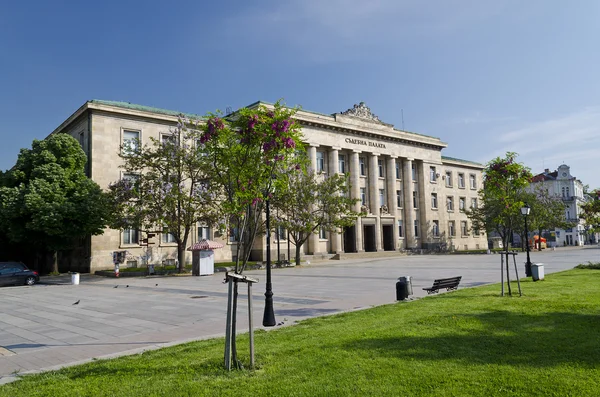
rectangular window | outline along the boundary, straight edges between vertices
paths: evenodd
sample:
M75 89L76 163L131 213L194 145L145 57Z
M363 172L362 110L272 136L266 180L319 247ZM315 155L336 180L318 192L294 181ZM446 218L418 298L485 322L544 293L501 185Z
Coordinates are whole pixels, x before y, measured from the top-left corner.
M134 260L130 261L127 261L126 263L126 267L129 268L137 268L138 262Z
M131 182L131 183L135 185L139 180L139 174L128 173L124 173L122 176L122 180L127 180Z
M403 235L403 222L402 220L398 220L398 232L399 238L405 237Z
M450 212L454 211L453 198L452 196L448 196L447 199L447 211Z
M379 196L380 206L382 206L386 205L385 194L385 189L379 189Z
M431 196L431 203L432 209L437 209L438 207L438 200L437 193L432 193Z
M476 176L475 174L471 174L469 175L470 181L470 187L471 189L475 189L477 188L476 181Z
M459 209L460 211L464 211L465 210L466 200L464 197L460 197L459 200Z
M339 167L338 172L340 173L344 173L346 172L345 167L345 155L341 154L339 155L338 156L338 162Z
M162 238L161 236L162 242L163 243L174 243L176 242L175 237L172 233L166 232L167 233L162 233Z
M84 142L84 133L85 132L81 131L78 136L78 140L81 147L84 151L85 153Z
M413 191L413 208L418 208L418 200L417 191Z
M403 203L402 192L401 190L396 190L397 206L398 208L402 208L403 207Z
M361 205L366 206L366 188L360 188L360 193Z
M461 221L461 235L464 236L468 236L468 231L467 222L465 221Z
M196 239L199 241L204 239L206 240L210 239L210 228L205 226L198 226L197 235L198 238Z
M416 166L413 162L412 167L412 180L415 181L417 180L417 171Z
M430 182L435 182L437 181L436 168L437 167L431 166L430 169Z
M452 238L453 237L456 235L455 226L455 221L449 221L449 234Z
M379 159L378 162L378 169L379 177L382 178L385 176L384 171L384 167L383 160Z
M229 241L232 242L238 242L239 240L239 230L237 227L233 226L231 226L229 230Z
M458 176L458 187L461 188L465 188L465 184L464 175L463 173L459 173Z
M286 240L286 229L282 226L280 225L275 228L275 237L276 241Z
M173 144L175 144L176 140L176 138L174 134L161 134L161 142L163 145L168 143Z
M127 155L135 153L139 150L140 138L140 132L132 130L123 130L123 137L122 154Z
M445 183L446 187L451 187L453 186L452 177L452 172L450 171L446 171L446 179Z
M366 168L365 157L359 157L359 161L360 175L362 176L366 176Z
M325 228L321 227L319 230L319 238L323 240L328 238L327 237L327 236Z
M139 231L136 229L131 228L129 229L124 229L122 232L122 244L127 245L135 244L139 244Z
M417 238L419 237L419 222L418 220L414 220L414 237Z
M400 163L397 161L396 160L395 167L396 179L401 179L401 172Z
M437 220L433 220L432 223L432 231L433 237L439 237L439 221Z
M471 207L472 209L476 209L478 207L477 202L477 198L472 198L471 201Z
M316 161L316 172L320 173L324 172L324 165L325 163L324 152L317 151L316 156L317 154Z

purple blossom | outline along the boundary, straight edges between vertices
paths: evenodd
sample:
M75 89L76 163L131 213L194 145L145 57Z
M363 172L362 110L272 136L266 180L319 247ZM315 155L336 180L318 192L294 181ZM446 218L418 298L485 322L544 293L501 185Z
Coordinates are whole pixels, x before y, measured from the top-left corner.
M287 119L283 120L274 122L271 126L272 130L278 133L283 133L288 131L291 124L291 122Z

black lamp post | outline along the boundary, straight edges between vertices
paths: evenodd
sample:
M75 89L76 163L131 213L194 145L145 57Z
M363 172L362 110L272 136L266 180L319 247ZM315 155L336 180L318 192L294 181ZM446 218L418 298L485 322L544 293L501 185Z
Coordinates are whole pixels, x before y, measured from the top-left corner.
M268 327L275 326L276 323L273 306L273 298L271 274L271 263L270 240L271 231L270 228L270 212L269 201L267 198L266 203L266 276L265 308L264 310L263 321L263 326Z
M525 221L525 235L526 243L527 261L525 265L525 271L526 277L531 277L532 275L531 269L530 252L528 233L527 216L528 216L530 212L530 208L528 204L526 202L525 205L521 208L521 212L524 217Z

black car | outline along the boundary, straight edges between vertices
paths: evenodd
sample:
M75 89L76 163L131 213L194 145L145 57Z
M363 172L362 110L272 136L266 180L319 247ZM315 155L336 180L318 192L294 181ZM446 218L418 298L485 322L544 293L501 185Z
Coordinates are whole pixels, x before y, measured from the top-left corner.
M29 270L26 265L20 262L0 262L0 285L33 285L39 281L39 274L35 271Z

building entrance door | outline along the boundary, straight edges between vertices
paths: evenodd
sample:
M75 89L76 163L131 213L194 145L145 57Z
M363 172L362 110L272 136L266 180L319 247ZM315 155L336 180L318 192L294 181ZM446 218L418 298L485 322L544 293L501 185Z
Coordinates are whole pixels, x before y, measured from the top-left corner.
M382 227L383 241L383 247L384 251L394 251L395 249L394 241L393 236L393 225L383 225Z
M366 252L376 252L375 229L375 225L365 225L363 230L364 250Z
M356 245L356 230L354 224L353 226L345 227L343 235L343 251L346 253L353 253L357 252Z

